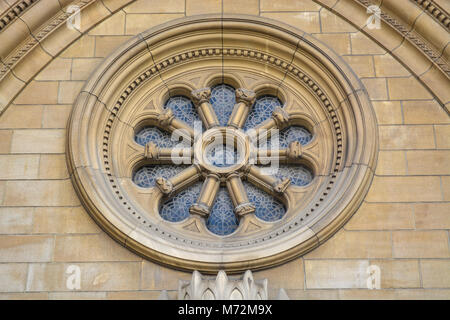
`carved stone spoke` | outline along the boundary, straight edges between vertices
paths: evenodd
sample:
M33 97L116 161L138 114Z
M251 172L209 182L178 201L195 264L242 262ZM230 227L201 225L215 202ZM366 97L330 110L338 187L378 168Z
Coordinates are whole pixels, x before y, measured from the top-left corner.
M293 164L297 163L303 156L304 151L302 145L297 141L290 143L288 147L284 149L258 149L257 154L257 164L262 165L270 163L276 163L276 162L284 164Z
M228 125L239 129L243 127L254 103L256 98L256 95L254 91L249 90L242 88L240 88L235 91L236 97L236 103L233 109L233 111L228 122Z
M199 196L197 202L190 207L189 212L194 215L198 215L205 218L209 215L211 211L220 186L220 176L213 174L209 174L206 178L204 182Z
M290 184L290 179L288 178L282 180L275 177L268 172L263 171L270 168L259 168L253 165L248 165L245 169L246 176L248 181L255 185L255 186L272 194L280 194L286 191Z
M178 133L183 136L188 140L193 141L194 133L194 129L183 121L176 118L171 109L167 109L157 117L157 122L158 126L164 130L168 131L172 133L177 130Z
M247 214L253 213L255 212L255 208L254 204L250 203L248 198L247 193L240 178L238 174L232 174L227 177L226 184L227 188L232 200L234 207L234 211L237 216L241 217Z
M155 143L151 142L146 144L144 156L146 160L153 164L188 164L192 163L193 151L191 147L185 148L161 148L157 147Z
M270 138L272 130L276 129L278 130L282 130L289 126L290 117L288 113L281 107L277 107L273 112L270 118L260 124L254 128L254 130L252 134L257 140L268 139Z
M160 177L156 179L155 183L158 188L164 195L168 196L172 196L177 193L199 180L201 176L199 168L197 165L193 165L174 176L169 179L164 178Z
M214 110L211 104L210 105L211 89L209 88L202 88L204 89L193 90L191 93L192 99L199 115L206 129L209 129L214 127L219 126L219 122Z

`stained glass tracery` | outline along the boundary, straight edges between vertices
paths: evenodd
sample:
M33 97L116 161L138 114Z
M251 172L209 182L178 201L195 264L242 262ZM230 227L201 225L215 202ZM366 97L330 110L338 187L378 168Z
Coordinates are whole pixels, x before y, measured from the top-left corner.
M239 221L235 213L232 201L226 187L222 185L216 196L211 212L206 220L206 225L209 230L217 235L224 236L233 233L239 225ZM202 187L202 182L198 182L188 188L181 191L167 199L160 206L160 216L164 219L171 222L180 222L189 217L189 208L196 203ZM255 206L254 214L261 220L269 222L280 220L286 212L285 206L276 198L248 182L243 181L250 202ZM210 102L216 114L221 126L226 126L236 102L235 89L229 85L221 84L212 88ZM139 187L148 188L155 186L155 182L158 177L169 179L184 170L187 166L165 165L146 165L137 170L132 179ZM278 107L282 107L282 103L278 98L268 95L257 98L242 130L253 128L270 118L274 110ZM169 98L164 107L173 110L175 117L185 122L191 126L200 119L193 103L188 98L181 96ZM298 186L306 186L313 180L313 172L303 165L281 165L275 176L281 180L287 177L291 179L292 184ZM171 141L169 133L154 127L145 127L136 133L135 139L137 143L145 146L148 142L153 142L159 147L172 148L177 142ZM299 126L291 126L280 132L279 137L279 148L287 148L291 142L297 141L304 146L312 140L312 135L306 128ZM225 148L221 150L213 150L211 160L212 164L218 167L226 167L230 158L236 157L235 150Z

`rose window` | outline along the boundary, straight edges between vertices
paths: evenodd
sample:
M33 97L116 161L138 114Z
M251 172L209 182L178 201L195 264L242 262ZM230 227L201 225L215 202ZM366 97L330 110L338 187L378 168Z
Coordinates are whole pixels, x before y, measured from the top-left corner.
M255 98L255 93L244 89L235 90L231 85L219 84L211 89L207 88L191 92L193 101L185 96L170 97L165 104L165 111L179 121L181 127L190 126L193 132L195 122L209 130L204 134L222 142L220 144L212 143L200 147L197 155L189 145L177 152L176 141L171 140L170 133L151 126L145 126L136 133L135 141L146 148L146 158L151 159L153 163L138 168L132 177L135 184L143 188L151 188L158 187L165 196L159 211L161 217L170 222L179 222L188 218L190 213L205 218L207 228L214 234L223 236L231 234L238 228L240 217L246 214L253 214L258 218L266 222L272 222L282 218L286 210L278 195L290 184L305 187L313 180L313 171L299 161L306 145L312 140L312 133L302 126L286 126L278 135L278 129L270 120L275 112L282 112L283 103L276 97L267 95ZM253 146L245 145L252 131L256 131L270 124L267 132L275 132L276 136L265 140L266 144L256 141ZM179 187L176 182L183 183L183 179L177 179L177 175L186 179L196 176L202 177L185 189ZM262 170L265 156L267 165L271 161L270 153L274 154L275 165L271 174ZM186 161L194 166L181 165L180 152L193 156ZM252 170L255 177L250 184L244 177L247 171ZM245 153L249 147L254 150L255 157L245 159ZM271 148L272 140L283 149ZM232 139L243 138L244 143L240 145ZM267 191L266 183L271 185L272 190ZM206 141L195 141L197 145Z
M105 60L91 76L75 101L68 128L67 160L72 181L82 204L104 231L127 248L148 259L179 269L215 273L223 268L229 273L266 268L280 264L314 249L340 229L360 205L372 179L376 157L377 134L373 111L365 90L344 61L319 41L290 27L262 18L215 15L181 19L145 32L131 39Z

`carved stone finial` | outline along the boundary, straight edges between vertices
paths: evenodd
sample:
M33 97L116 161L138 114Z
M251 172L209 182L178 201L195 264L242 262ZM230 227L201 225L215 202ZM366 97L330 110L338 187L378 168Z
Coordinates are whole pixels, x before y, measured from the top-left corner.
M250 203L245 203L238 205L234 210L236 215L240 217L241 217L248 214L253 213L255 212L255 208L254 204Z
M238 88L235 92L236 96L236 101L237 103L242 102L246 103L248 106L252 106L254 104L256 97L256 95L254 91L242 88Z
M287 154L288 158L293 159L297 159L301 158L302 154L302 146L300 142L296 141L290 143L288 148L287 150Z
M171 182L164 178L160 177L156 179L155 183L159 190L164 194L170 194L173 190L173 186Z
M198 271L194 271L190 281L182 280L179 281L178 292L178 300L248 300L268 300L268 283L267 279L259 280L254 279L251 271L247 270L241 280L230 280L225 272L221 270L218 273L215 279L203 277Z
M150 142L146 144L145 148L145 152L144 157L147 159L152 159L154 160L158 158L159 149L154 142Z
M279 130L280 129L284 128L288 125L289 121L289 114L283 109L280 107L276 107L272 114L273 121L274 120L276 124Z
M158 116L158 124L162 127L166 127L170 125L175 116L174 115L172 110L170 109L166 109L165 111Z
M280 193L282 193L287 189L291 182L289 178L287 178L283 180L278 182L274 187L275 192Z
M200 89L196 90L193 90L191 93L193 101L195 105L199 105L205 102L209 102L211 95L211 89L208 87Z

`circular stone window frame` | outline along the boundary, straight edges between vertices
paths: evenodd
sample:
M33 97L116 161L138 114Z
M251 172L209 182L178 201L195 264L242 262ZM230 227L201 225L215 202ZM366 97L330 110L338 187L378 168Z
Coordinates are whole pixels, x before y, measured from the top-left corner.
M182 270L198 270L205 273L214 273L222 269L230 273L238 273L249 269L257 270L278 265L302 255L318 246L338 231L360 206L371 184L377 159L378 141L376 118L365 88L353 71L332 49L308 34L285 24L265 18L239 15L201 15L175 20L143 32L127 42L106 58L91 76L76 99L68 124L67 162L75 190L87 211L112 238L139 255L156 262ZM114 172L113 158L121 155L111 155L110 137L118 126L133 128L124 115L133 111L134 106L126 105L133 95L135 100L144 99L146 93L138 91L149 81L158 81L170 91L172 87L164 80L171 78L180 66L184 70L195 67L202 60L205 68L214 60L222 62L222 70L226 70L227 64L254 61L262 74L270 69L280 81L276 90L283 91L284 82L299 86L327 116L320 121L330 123L330 136L320 138L332 141L332 162L317 191L304 208L288 221L279 223L261 233L234 242L231 236L213 243L187 230L185 234L168 229L164 224L156 224L145 221L134 208L136 201L123 192L123 188L131 179ZM292 114L292 124L301 121L302 116ZM182 93L192 88L192 84L186 83ZM130 219L135 214L140 220ZM122 135L130 131L122 130Z

